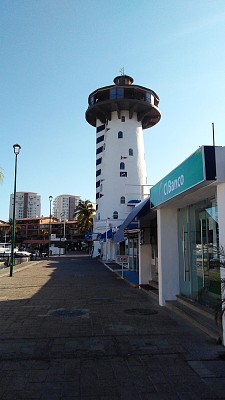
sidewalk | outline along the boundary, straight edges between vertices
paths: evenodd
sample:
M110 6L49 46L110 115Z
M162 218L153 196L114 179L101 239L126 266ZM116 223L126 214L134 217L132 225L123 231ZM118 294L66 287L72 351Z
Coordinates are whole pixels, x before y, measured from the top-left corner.
M0 275L0 400L77 400L174 400L225 399L225 349L208 336L173 314L170 310L160 306L147 294L138 288L131 286L97 260L90 259L85 253L51 258L31 263L14 271L13 277Z

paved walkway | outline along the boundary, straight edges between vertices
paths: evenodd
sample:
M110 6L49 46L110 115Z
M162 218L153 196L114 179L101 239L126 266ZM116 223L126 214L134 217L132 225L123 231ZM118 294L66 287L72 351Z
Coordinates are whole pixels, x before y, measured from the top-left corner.
M22 269L16 269L12 278L0 272L0 400L77 400L174 400L225 399L225 348L217 344L209 337L156 303L145 292L128 284L98 261L90 259L87 255L73 255L54 258L24 265Z

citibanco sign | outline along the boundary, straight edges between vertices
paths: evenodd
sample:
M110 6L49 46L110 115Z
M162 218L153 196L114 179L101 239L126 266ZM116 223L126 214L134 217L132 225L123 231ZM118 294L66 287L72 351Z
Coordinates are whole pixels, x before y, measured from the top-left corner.
M194 153L181 164L150 189L150 203L152 208L157 206L182 193L207 179L206 170L208 170L212 167L214 170L215 166L215 152L212 146L202 146Z

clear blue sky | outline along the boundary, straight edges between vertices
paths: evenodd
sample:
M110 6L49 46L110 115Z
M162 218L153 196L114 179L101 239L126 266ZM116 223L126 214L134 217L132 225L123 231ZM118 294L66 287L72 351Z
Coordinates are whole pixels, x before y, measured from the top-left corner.
M219 0L27 0L0 0L0 138L0 164L4 171L4 180L0 187L0 219L8 220L9 198L13 191L14 171L13 143L19 143L22 148L18 160L17 191L34 191L41 195L43 216L49 214L49 195L55 196L65 193L79 195L84 199L95 201L95 129L85 121L88 95L97 88L112 84L114 77L119 75L119 68L124 67L125 73L133 77L135 83L152 89L160 96L161 123L145 132L145 150L149 184L154 184L202 145L212 144L212 121L215 125L215 135L216 145L225 145L225 0Z

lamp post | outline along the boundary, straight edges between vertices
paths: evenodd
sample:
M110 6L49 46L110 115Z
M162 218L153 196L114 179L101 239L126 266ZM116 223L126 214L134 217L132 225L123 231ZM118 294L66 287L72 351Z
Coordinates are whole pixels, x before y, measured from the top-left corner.
M15 213L16 195L16 188L17 170L17 157L20 151L21 147L19 144L14 144L13 146L15 157L15 164L14 183L14 189L13 206L13 210L12 227L12 231L11 250L10 271L10 277L12 277L13 273L14 259L14 255L15 237Z
M106 261L108 261L108 236L109 222L110 218L108 217L106 220Z
M54 196L49 196L50 209L49 222L49 240L48 253L48 257L50 256L50 252L51 236L51 205L53 197Z

